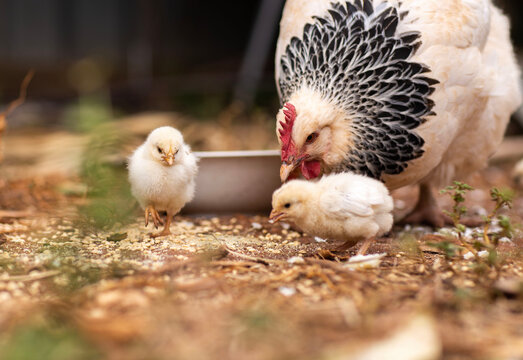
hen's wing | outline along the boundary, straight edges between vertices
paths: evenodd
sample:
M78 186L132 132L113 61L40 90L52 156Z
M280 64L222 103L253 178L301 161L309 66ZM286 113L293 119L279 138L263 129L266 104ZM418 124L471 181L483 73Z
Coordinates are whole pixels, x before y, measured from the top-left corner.
M372 7L373 11L386 7L382 4L396 8L402 15L397 24L397 33L404 33L413 31L420 32L422 36L422 49L438 44L460 48L466 48L472 46L483 48L490 30L491 0L402 0L359 0L343 1L321 0L287 0L282 15L275 59L277 84L281 71L281 58L285 53L293 37L301 38L307 24L313 24L315 19L327 17L333 5L360 4L363 9Z

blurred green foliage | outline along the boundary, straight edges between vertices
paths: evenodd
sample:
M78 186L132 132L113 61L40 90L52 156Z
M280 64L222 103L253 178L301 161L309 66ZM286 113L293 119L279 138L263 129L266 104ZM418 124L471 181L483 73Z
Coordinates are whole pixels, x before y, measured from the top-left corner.
M404 232L399 235L399 242L400 250L405 253L411 256L422 257L423 255L418 242L417 238L413 233Z
M68 112L68 118L72 126L78 131L85 132L89 137L89 141L84 152L80 172L81 179L87 186L87 202L79 207L80 221L79 227L84 230L91 228L98 229L107 229L119 224L128 224L135 209L135 202L130 192L130 188L127 178L127 173L123 160L123 146L126 140L125 130L120 128L112 120L112 113L106 98L99 94L81 97L77 105Z
M26 324L19 327L6 339L4 338L0 347L0 359L6 360L88 360L101 358L99 352L73 328L56 321L47 321L44 323Z
M501 227L502 231L498 234L498 238L505 237L509 238L509 239L514 237L516 230L514 225L509 217L504 215L500 215L498 218L498 225Z

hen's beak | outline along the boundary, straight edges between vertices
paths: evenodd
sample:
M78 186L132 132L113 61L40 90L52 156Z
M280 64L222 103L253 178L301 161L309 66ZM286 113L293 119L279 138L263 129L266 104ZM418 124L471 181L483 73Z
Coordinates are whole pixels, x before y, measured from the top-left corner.
M279 221L285 217L285 213L281 212L277 212L277 211L273 209L270 214L269 218L269 222L271 223L275 223Z
M282 162L282 164L280 168L280 178L282 183L284 183L288 180L291 173L296 169L299 164L299 163L293 161L289 163L286 162Z

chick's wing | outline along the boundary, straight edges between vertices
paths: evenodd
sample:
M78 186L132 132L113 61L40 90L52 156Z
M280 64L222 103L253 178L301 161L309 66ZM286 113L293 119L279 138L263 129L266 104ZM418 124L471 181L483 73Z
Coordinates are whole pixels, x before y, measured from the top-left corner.
M365 217L372 216L374 212L368 198L354 193L344 193L337 190L333 190L323 195L320 201L320 208L330 216L338 218L345 218L349 216L361 216Z

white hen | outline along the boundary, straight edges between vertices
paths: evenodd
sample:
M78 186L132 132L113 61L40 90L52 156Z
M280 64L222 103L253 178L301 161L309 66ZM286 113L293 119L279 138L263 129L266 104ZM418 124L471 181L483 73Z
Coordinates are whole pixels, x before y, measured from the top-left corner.
M272 204L273 208L270 218L274 221L285 220L292 222L308 234L331 240L344 240L345 242L340 249L346 249L354 245L361 240L366 240L359 251L360 254L365 253L368 246L375 237L383 235L391 229L393 222L392 212L393 206L393 200L384 184L371 178L351 173L342 173L322 177L318 182L311 182L303 180L294 180L285 184L273 194Z
M421 197L419 205L410 221L424 221L441 226L444 219L432 196L432 188L444 186L454 179L461 179L483 167L501 142L507 122L521 102L521 92L518 85L519 71L510 41L508 20L490 0L287 0L282 18L276 56L276 79L283 107L278 114L278 130L282 151L281 177L284 181L298 171L310 180L324 173L351 171L384 181L390 190L412 184L421 184Z
M171 127L166 126L155 129L151 132L144 144L137 148L129 159L128 167L132 193L145 211L145 227L149 222L150 215L156 228L162 221L157 211L166 211L167 215L164 228L160 233L150 235L154 237L169 235L172 218L194 197L195 189L195 179L197 172L197 159L191 152L190 147L184 143L182 134L177 130Z

